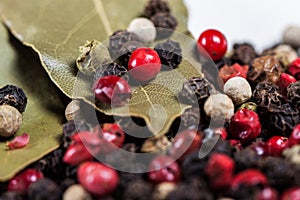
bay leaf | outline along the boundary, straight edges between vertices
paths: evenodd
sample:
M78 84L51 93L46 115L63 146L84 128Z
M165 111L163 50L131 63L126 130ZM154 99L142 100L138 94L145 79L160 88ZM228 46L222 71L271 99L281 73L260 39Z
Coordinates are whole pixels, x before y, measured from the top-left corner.
M21 149L11 150L7 150L6 145L6 139L2 139L0 142L0 181L5 181L9 179L29 164L37 160L58 147L62 129L62 125L64 113L64 107L58 95L58 91L51 82L47 74L43 69L36 54L29 48L24 46L12 36L9 33L1 23L0 26L0 88L7 84L15 85L22 88L28 97L28 103L25 111L23 114L23 122L21 128L16 135L20 135L25 132L30 135L30 140L27 146Z
M4 22L14 35L24 44L33 48L39 55L42 64L51 79L68 97L76 99L82 99L94 106L95 104L94 99L91 93L91 85L84 76L78 78L78 71L74 64L78 54L78 47L84 44L86 40L90 40L95 39L100 41L107 40L108 36L114 31L121 29L125 29L131 20L141 15L148 0L129 0L125 1L115 0L85 0L59 1L43 0L39 1L31 0L24 1L8 0L2 0L0 3L4 17ZM125 116L134 116L144 118L146 123L151 131L155 134L162 135L167 132L174 119L180 115L189 105L180 104L176 95L182 87L182 81L193 76L199 76L199 72L200 66L190 55L194 47L194 42L186 42L186 37L177 40L183 45L189 44L184 48L184 54L190 58L182 63L176 71L160 73L156 79L147 85L133 88L133 96L128 106L112 109L106 105L99 105L96 109L108 115ZM177 31L182 33L189 34L187 30L187 12L182 0L168 0L172 11L178 21ZM184 75L179 79L178 74ZM157 106L165 110L160 110ZM81 90L76 91L77 87ZM198 64L197 68L193 67Z

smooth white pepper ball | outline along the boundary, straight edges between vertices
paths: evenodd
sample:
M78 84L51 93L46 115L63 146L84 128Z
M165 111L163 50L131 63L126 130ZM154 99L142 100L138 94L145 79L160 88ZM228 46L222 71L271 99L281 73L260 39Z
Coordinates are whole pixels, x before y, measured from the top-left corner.
M63 196L63 200L92 200L92 196L80 185L79 184L75 184L71 186L64 192Z
M224 86L224 90L225 94L229 96L232 100L235 105L239 105L245 102L250 99L252 95L252 91L250 85L246 79L241 77L234 77L232 78L231 78L226 82Z
M127 29L127 31L134 33L140 41L146 44L152 43L155 40L156 36L156 29L153 23L149 19L145 18L134 18L130 23Z
M204 110L207 116L211 117L213 121L213 118L228 119L229 119L233 116L234 112L234 105L232 101L227 95L218 93L220 94L212 94L205 102L204 106Z

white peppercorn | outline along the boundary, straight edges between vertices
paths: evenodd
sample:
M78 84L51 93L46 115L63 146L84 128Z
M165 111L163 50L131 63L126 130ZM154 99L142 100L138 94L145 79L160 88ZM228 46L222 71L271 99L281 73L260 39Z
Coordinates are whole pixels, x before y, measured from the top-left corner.
M134 33L140 41L146 44L148 44L154 41L156 37L156 30L154 24L149 19L145 18L134 18L130 23L127 29L127 31Z
M92 198L90 194L80 185L78 184L73 184L75 185L71 185L64 193L63 196L63 200L92 200Z
M7 105L1 105L0 108L0 136L7 137L13 136L19 129L22 123L22 114L15 108L11 106Z
M65 116L68 122L69 121L74 120L74 119L78 119L78 118L80 114L80 100L72 100L67 106L65 110Z
M299 39L300 31L300 26L290 26L286 28L283 33L283 43L286 43L291 45L295 47L300 47L300 37Z
M232 77L234 78L230 78L224 85L224 90L225 94L229 96L232 100L235 105L239 105L245 102L251 98L252 94L251 86L250 85L246 79L241 77Z
M284 157L288 159L290 162L295 164L298 165L300 164L300 145L296 145L292 146L292 147L285 150L283 152Z
M204 106L204 110L207 116L208 116L212 118L217 117L227 119L229 119L233 116L234 112L234 105L232 101L227 95L218 93L220 94L213 94L205 101Z
M156 186L153 193L153 199L156 200L162 200L166 199L166 198L170 192L174 191L176 188L176 184L169 182L164 182L162 183L161 183L157 185Z

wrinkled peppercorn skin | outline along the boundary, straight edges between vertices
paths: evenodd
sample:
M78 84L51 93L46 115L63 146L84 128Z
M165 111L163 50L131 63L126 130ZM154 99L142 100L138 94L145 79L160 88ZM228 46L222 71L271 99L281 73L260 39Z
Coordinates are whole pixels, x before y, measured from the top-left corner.
M27 97L22 89L18 87L11 85L6 85L0 89L0 105L9 105L15 107L20 113L24 112L27 104Z
M247 43L243 43L239 44L234 44L233 49L233 54L231 57L232 63L237 63L241 65L246 65L250 64L251 61L256 58L256 53L254 48L251 44Z
M144 13L146 17L150 18L157 13L169 13L170 11L170 10L169 6L167 2L162 0L150 0L146 6L144 12Z
M113 62L113 63L104 64L104 65L98 67L95 72L94 80L97 80L105 76L112 76L112 75L116 76L121 77L126 80L128 81L128 72L126 68L118 64Z
M296 81L298 82L295 82L289 85L287 89L287 96L289 104L294 108L299 111L300 111L300 81Z

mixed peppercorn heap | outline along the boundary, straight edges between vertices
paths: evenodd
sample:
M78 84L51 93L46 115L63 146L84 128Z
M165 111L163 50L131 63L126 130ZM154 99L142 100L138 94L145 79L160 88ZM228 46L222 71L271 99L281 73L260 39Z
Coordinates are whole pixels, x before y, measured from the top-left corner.
M115 122L108 116L99 116L104 124L93 126L82 118L80 109L84 103L75 99L66 107L66 117L68 121L63 127L62 146L18 174L2 187L9 191L2 193L0 199L124 199L128 200L139 199L169 200L182 199L206 200L230 198L235 199L277 200L300 199L300 117L300 59L293 48L285 44L277 45L258 54L249 43L234 44L232 53L226 55L227 43L225 36L219 31L211 29L203 32L198 39L198 50L206 56L210 56L218 67L219 78L225 83L214 87L205 77L194 77L184 83L180 93L183 103L191 105L173 124L168 133L164 137L144 139L131 137L125 131L132 129L131 119L121 118ZM81 54L76 62L79 70L83 73L92 77L93 83L91 87L97 101L115 106L123 106L131 97L130 79L146 83L154 79L161 70L172 70L182 62L182 50L179 43L170 39L157 44L154 48L146 47L156 39L167 38L172 32L158 27L174 30L177 24L176 20L171 14L167 3L160 0L150 0L144 11L145 18L134 19L125 30L116 31L110 37L108 48L94 40L81 47ZM26 105L26 97L18 89L8 85L3 91L12 93L12 97L2 98L0 89L0 104L7 104L23 112ZM165 148L164 154L155 156L148 165L137 161L136 153L157 151ZM214 136L220 136L205 157L199 158L199 152ZM145 126L143 119L132 117L134 123ZM118 171L104 164L122 164ZM116 147L133 154L126 157ZM178 131L180 121L184 128ZM102 162L95 160L95 154ZM168 69L162 69L162 63ZM134 171L137 173L129 173L125 171ZM100 51L102 56L96 57Z

